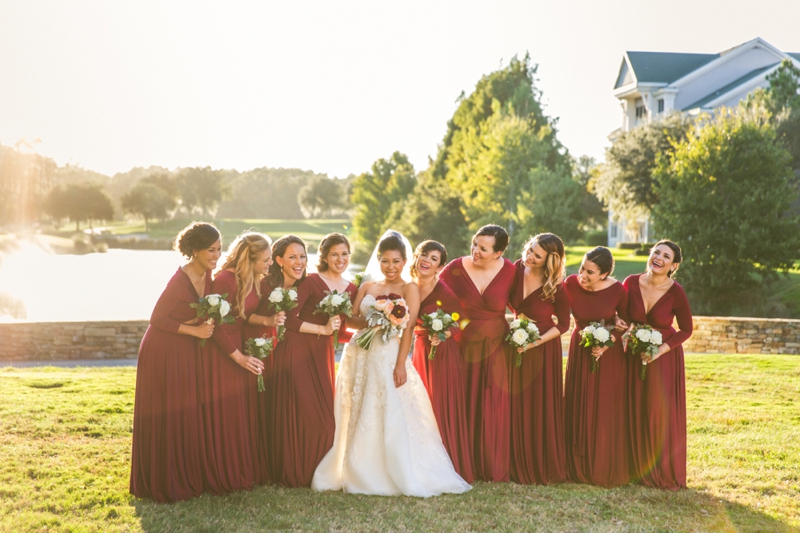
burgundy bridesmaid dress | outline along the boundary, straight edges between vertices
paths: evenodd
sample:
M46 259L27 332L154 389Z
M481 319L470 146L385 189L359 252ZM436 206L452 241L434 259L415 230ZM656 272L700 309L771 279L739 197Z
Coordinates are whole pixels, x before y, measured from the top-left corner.
M558 337L525 352L522 356L521 367L511 366L511 480L524 484L546 484L564 482L566 478L563 426L563 357L561 339ZM515 288L509 303L517 316L522 315L535 323L542 335L555 326L562 333L569 329L569 302L562 283L557 288L554 301L544 300L541 286L524 298L524 264L522 260L515 262L516 272ZM554 323L553 316L557 317L558 324Z
M202 377L203 381L206 460L206 491L216 494L222 494L240 490L252 490L254 479L250 419L250 386L255 383L255 375L238 365L229 355L239 349L243 354L242 335L245 320L239 317L236 279L233 271L223 270L217 274L212 284L211 293L226 294L231 307L230 315L236 317L235 323L216 325L211 341L202 349ZM252 314L258 304L258 296L254 289L245 297L244 308L246 315Z
M324 325L330 320L327 314L314 314L316 307L330 289L318 274L309 274L298 286L298 306L287 313L285 337L279 344L274 354L274 365L270 403L269 465L273 482L290 487L310 487L316 467L333 444L335 425L333 405L334 401L335 369L333 336L299 332L302 322ZM353 301L357 288L351 282L345 290ZM348 340L343 318L339 335L340 342Z
M159 298L140 346L138 359L134 411L130 492L138 497L149 497L159 502L172 502L189 499L200 494L203 489L203 429L197 381L198 340L193 336L178 334L180 324L194 322L196 311L188 305L198 302L199 296L187 274L178 269ZM211 285L210 270L206 273L205 292L209 292Z
M628 354L628 382L630 423L631 469L634 479L647 486L672 490L686 487L686 404L683 342L691 336L693 328L692 316L688 300L682 287L676 281L647 313L639 285L640 275L631 275L623 282L629 293L628 313L631 323L646 324L661 332L663 340L670 346L671 350L646 366L646 379L640 380L641 358ZM676 318L679 330L675 330L672 323Z
M628 294L624 286L618 282L600 291L588 291L581 286L576 275L567 277L565 284L575 322L570 342L565 391L565 434L567 469L570 480L575 482L610 487L626 484L629 480L629 462L627 394L627 359L622 349L621 332L612 332L617 340L600 358L597 373L591 373L592 359L591 348L580 347L580 331L591 323L603 321L613 326L615 314L627 321Z
M443 442L457 473L466 481L470 483L474 480L472 465L470 440L467 423L463 365L457 340L460 336L460 330L457 325L452 329L453 335L438 345L433 361L428 359L431 348L428 330L423 327L422 315L433 313L439 308L450 314L456 313L463 315L457 296L440 280L429 295L421 302L419 314L416 325L412 362L423 381L428 392ZM418 453L425 453L423 449Z
M492 482L504 482L509 480L510 458L510 365L513 361L504 339L508 332L508 325L505 314L515 277L515 266L509 261L503 258L504 265L481 294L464 268L462 262L469 257L455 259L444 268L440 277L458 297L465 315L469 322L463 331L460 349L464 366L465 392L467 421L472 450L474 478Z

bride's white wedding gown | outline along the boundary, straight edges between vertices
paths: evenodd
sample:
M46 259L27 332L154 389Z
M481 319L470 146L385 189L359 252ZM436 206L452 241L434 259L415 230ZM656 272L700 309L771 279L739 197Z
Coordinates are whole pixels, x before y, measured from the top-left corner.
M354 340L348 344L341 360L337 377L334 407L336 427L333 445L316 469L311 486L317 491L340 490L351 493L382 495L403 495L427 497L444 493L463 493L472 488L455 471L443 445L428 395L418 374L408 359L406 363L407 382L399 388L395 387L393 377L400 341L396 336L386 343L376 334L369 351L361 349ZM366 294L361 303L362 317L376 299Z

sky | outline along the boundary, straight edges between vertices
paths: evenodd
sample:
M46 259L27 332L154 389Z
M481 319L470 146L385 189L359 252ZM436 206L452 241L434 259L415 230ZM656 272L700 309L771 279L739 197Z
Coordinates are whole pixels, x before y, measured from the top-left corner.
M72 163L110 175L140 166L233 168L242 171L259 167L301 168L340 177L367 171L375 160L400 150L421 171L435 155L462 92L469 94L481 77L528 53L538 68L538 82L547 115L558 118L558 137L574 156L589 155L602 161L608 134L621 125L621 110L611 91L625 50L717 53L759 36L785 52L800 52L800 0L673 0L669 3L634 0L350 1L156 1L0 0L0 143L9 146L21 139L40 139L36 150L61 164Z

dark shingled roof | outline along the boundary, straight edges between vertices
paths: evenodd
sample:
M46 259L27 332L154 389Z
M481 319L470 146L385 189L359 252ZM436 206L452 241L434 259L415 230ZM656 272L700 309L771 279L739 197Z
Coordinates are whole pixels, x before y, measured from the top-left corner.
M800 61L800 53L787 53L787 55L788 55L799 61Z
M665 52L629 52L627 54L634 72L639 83L663 83L668 84L673 82L719 57L720 54L669 53Z
M750 72L715 91L703 98L683 108L683 111L688 111L692 109L701 108L718 97L732 90L736 87L772 68L779 63L774 63L774 64L756 69Z

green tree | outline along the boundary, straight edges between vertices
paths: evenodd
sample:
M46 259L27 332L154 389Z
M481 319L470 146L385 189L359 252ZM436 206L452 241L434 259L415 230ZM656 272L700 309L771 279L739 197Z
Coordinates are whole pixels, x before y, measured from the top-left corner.
M302 209L307 213L309 218L319 218L330 217L336 210L341 211L344 206L344 190L339 180L329 178L323 175L317 175L307 184L301 188L298 194L298 202Z
M96 220L113 220L114 210L112 200L102 187L95 183L80 183L78 184L69 184L52 189L45 200L44 209L52 217L57 220L67 218L76 223L76 231L80 231L80 223L87 220L91 229L93 227L92 222Z
M792 266L800 243L797 230L798 217L789 213L790 204L798 197L797 189L793 187L789 153L777 142L774 128L771 124L755 120L748 114L723 110L682 141L677 143L669 156L661 159L655 173L660 201L653 212L656 225L663 233L681 244L685 257L680 271L695 310L701 313L726 314L742 294L762 282L768 282L776 277L776 270L786 270Z
M179 171L177 178L177 182L183 206L189 214L196 208L201 211L203 218L214 212L221 201L230 197L231 187L223 171L213 170L209 167L193 167L191 168L184 168Z
M123 211L128 214L141 216L145 222L145 230L149 232L149 221L152 219L164 219L176 206L175 198L168 193L164 188L158 186L148 179L142 179L130 190L122 196L121 203Z
M599 171L599 167L595 159L586 155L582 155L577 159L573 159L572 165L573 171L572 170L573 179L581 186L580 201L580 210L583 214L585 218L586 230L594 230L606 227L608 216L608 212L603 203L596 195L595 186L595 182Z

